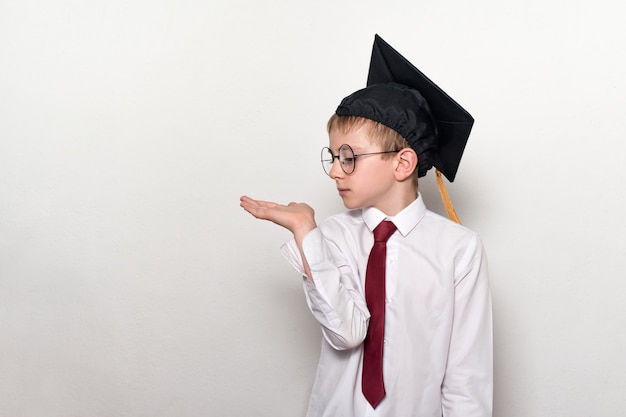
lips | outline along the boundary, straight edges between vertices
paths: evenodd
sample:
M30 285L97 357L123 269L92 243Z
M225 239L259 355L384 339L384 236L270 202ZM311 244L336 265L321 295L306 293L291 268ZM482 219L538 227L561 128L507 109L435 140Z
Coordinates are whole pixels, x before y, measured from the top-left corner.
M349 189L345 188L337 188L337 189L339 193L339 195L343 197L345 195L349 192Z

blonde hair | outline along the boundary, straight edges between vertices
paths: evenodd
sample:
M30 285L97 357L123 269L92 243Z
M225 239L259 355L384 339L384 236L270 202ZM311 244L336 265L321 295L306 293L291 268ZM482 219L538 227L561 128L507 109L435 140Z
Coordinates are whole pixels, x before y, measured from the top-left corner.
M380 123L373 120L357 116L340 116L333 114L330 118L327 124L327 130L329 134L335 130L345 134L349 133L363 127L367 130L368 138L371 143L380 145L382 151L386 152L399 150L410 146L406 139L394 130ZM417 188L418 180L417 167L412 178L414 184ZM382 154L381 158L392 158L395 154Z

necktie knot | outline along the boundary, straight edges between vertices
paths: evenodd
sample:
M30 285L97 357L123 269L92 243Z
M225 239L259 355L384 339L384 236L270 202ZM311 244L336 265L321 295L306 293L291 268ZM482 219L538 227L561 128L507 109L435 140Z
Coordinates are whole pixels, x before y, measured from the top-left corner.
M385 243L390 237L397 229L393 222L387 220L383 220L373 231L374 237L374 242L380 242Z

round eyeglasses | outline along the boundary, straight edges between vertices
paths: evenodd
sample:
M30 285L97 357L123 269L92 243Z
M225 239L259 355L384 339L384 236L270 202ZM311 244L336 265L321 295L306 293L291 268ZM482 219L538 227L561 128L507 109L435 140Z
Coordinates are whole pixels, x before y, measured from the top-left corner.
M344 173L349 175L353 173L355 169L357 157L380 154L395 153L399 152L400 150L377 152L369 153L355 154L352 148L348 144L344 144L339 147L338 154L334 155L331 149L327 147L322 148L321 155L321 163L326 174L330 176L330 172L336 158L339 162L340 166Z

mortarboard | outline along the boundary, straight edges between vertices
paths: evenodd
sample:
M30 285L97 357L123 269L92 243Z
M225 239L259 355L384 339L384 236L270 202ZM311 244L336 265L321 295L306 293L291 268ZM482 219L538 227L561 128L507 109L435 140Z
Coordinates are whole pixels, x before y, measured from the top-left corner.
M367 83L367 87L354 93L343 100L336 112L339 116L348 115L366 117L381 123L395 130L403 136L416 151L420 157L430 159L428 169L434 165L450 182L454 180L464 149L474 121L471 115L413 65L388 44L380 36L375 35ZM426 175L424 170L419 176Z

